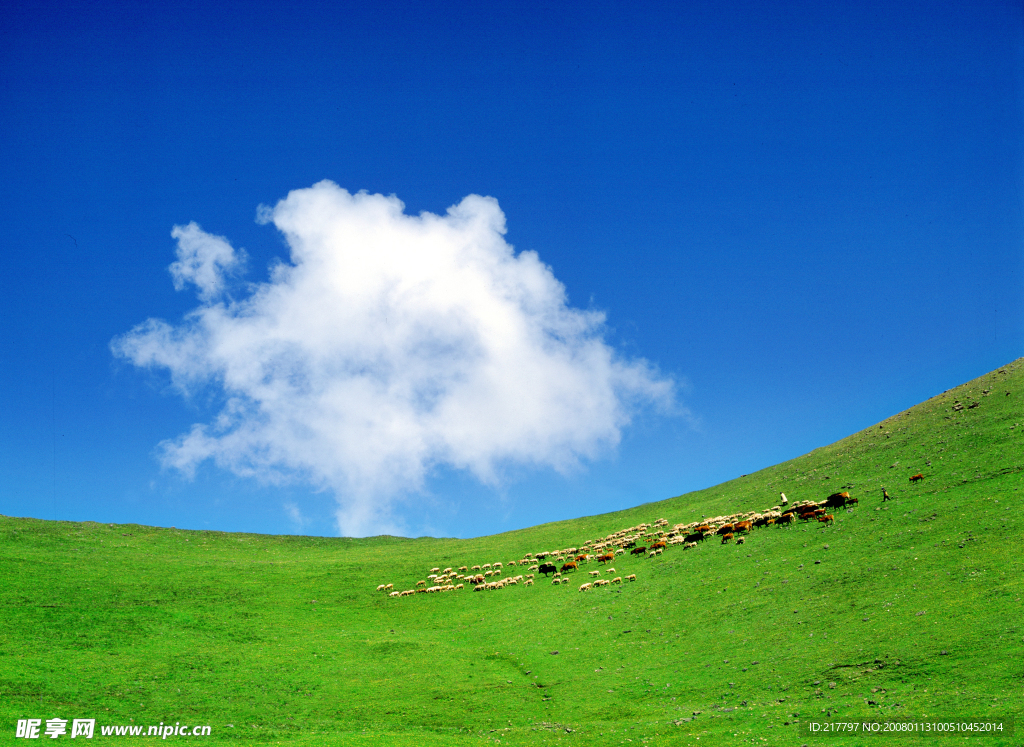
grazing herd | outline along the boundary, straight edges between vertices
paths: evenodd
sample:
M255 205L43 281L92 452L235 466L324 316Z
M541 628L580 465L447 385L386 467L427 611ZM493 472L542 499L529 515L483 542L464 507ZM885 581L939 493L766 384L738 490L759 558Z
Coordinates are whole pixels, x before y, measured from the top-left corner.
M453 568L433 567L427 578L417 581L413 589L395 590L392 583L381 584L376 588L390 597L410 596L420 593L436 593L463 590L467 585L478 591L534 586L535 574L552 577L551 586L569 583L568 575L580 570L581 566L595 561L600 566L613 562L618 555L657 557L670 547L681 546L683 550L693 549L710 537L719 537L721 544L743 544L754 529L814 521L827 526L834 523L835 517L830 510L857 505L858 499L845 492L836 492L821 502L805 501L790 504L783 498L783 503L760 512L748 512L671 526L665 518L627 528L600 538L591 539L579 546L525 554L522 559ZM581 592L622 583L624 577L602 578L602 571L609 575L615 574L615 567L588 570L590 580L579 586ZM512 568L526 567L526 574L513 575ZM625 576L626 582L636 581L636 574ZM919 474L910 479L914 481L924 478Z

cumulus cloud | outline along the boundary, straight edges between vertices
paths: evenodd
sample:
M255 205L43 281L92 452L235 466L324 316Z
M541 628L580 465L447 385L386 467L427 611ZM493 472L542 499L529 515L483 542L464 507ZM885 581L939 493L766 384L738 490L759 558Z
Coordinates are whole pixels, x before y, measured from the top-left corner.
M196 286L201 300L208 301L219 295L224 288L224 274L236 271L244 264L245 256L243 251L235 251L224 237L215 236L205 233L194 221L185 226L174 226L171 236L178 240L177 261L169 267L175 289L181 291L190 283Z
M261 207L258 220L282 231L290 250L290 262L272 266L269 282L253 285L242 299L225 299L226 278L244 259L224 238L204 233L195 223L175 228L179 260L170 266L176 289L194 283L201 303L176 326L152 318L112 342L113 352L139 366L167 370L175 387L188 397L214 385L225 400L216 417L161 445L164 464L189 475L206 459L236 474L273 482L301 480L334 493L338 501L337 519L340 532L357 536L393 526L394 501L421 489L432 467L444 465L468 471L487 484L499 484L505 466L522 465L567 471L616 447L622 430L641 407L673 407L674 384L642 359L624 359L604 339L604 315L568 306L565 289L534 251L517 253L504 239L506 218L493 198L470 195L441 215L409 216L397 197L350 192L328 181L292 192L272 208Z

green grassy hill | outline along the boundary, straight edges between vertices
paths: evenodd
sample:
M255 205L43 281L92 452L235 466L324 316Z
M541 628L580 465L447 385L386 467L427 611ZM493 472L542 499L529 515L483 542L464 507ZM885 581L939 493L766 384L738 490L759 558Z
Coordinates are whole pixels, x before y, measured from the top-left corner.
M1024 364L1024 358L833 444L782 464L706 490L623 511L469 540L374 538L360 540L236 534L0 517L0 743L14 743L18 719L96 719L98 741L123 741L99 734L102 725L209 724L211 737L129 738L130 743L342 745L753 744L860 744L863 737L808 737L799 730L809 720L900 716L980 719L1020 714L1024 703L1024 555L1021 544L1024 455ZM662 517L672 524L773 506L782 490L791 501L822 498L843 488L861 500L854 509L837 511L835 524L758 528L740 546L708 540L695 549L669 548L658 558L622 556L615 560L616 575L636 574L636 582L580 593L592 564L558 587L545 580L484 593L465 590L389 599L375 587L411 588L433 568L500 562L583 542ZM1016 735L969 735L969 742L1024 744L1023 722ZM878 744L935 744L936 736L877 739ZM883 486L894 500L881 503Z

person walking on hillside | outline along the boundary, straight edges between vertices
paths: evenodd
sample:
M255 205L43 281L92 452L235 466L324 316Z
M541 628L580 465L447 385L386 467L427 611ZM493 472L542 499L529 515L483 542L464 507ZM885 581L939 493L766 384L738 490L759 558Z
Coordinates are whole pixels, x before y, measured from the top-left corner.
M784 493L780 492L780 505L787 505L788 501Z

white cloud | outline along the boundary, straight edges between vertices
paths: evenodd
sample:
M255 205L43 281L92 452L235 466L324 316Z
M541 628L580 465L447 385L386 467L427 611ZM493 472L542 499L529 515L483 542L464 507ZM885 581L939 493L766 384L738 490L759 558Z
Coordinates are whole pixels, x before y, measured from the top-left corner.
M200 300L208 301L219 295L224 285L224 273L237 270L243 265L245 258L244 250L236 252L225 238L205 233L194 221L185 226L175 226L171 233L172 237L178 240L177 261L170 266L175 290L183 290L188 283L193 283L198 288Z
M306 520L297 504L293 502L285 502L282 506L290 521L291 521L296 532L302 531L306 523Z
M225 278L242 260L225 239L204 234L196 224L175 228L179 260L170 267L176 288L194 282L202 303L176 327L152 318L111 343L113 351L139 366L167 369L175 386L188 396L213 383L227 400L214 420L162 444L164 462L188 475L207 458L235 473L273 482L303 480L336 494L339 531L355 536L394 527L393 502L421 488L432 466L447 465L470 472L486 484L499 484L503 466L515 464L566 470L609 451L639 407L673 405L674 386L643 360L624 360L603 339L604 315L567 306L564 288L533 251L517 253L504 241L505 219L495 199L471 195L442 215L409 216L398 198L348 192L326 181L291 193L273 208L260 208L260 222L271 222L286 236L292 261L274 266L269 282L256 285L243 300L220 300Z

